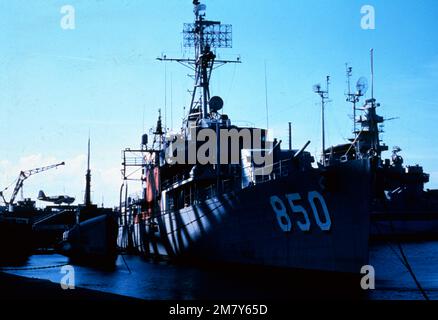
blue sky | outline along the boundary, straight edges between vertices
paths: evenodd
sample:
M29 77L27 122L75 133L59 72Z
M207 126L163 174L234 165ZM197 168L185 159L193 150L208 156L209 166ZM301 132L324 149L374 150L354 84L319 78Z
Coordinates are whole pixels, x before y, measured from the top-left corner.
M174 0L162 1L80 0L12 1L0 0L0 108L2 112L0 174L0 190L12 182L21 170L63 161L67 163L66 167L30 178L25 184L24 196L35 197L40 188L48 194L67 193L83 199L86 145L89 131L92 138L93 201L114 206L118 201L118 187L120 183L120 151L126 147L139 147L141 133L155 124L158 107L164 110L165 92L165 69L167 73L167 126L176 128L180 125L184 106L188 107L191 79L187 77L188 70L177 64L162 64L154 59L164 53L171 57L188 56L190 52L182 49L182 24L193 20L191 1ZM352 126L350 105L345 102L345 62L353 66L353 82L361 76L369 77L369 48L375 49L375 95L382 105L380 112L384 117L401 117L386 123L383 139L389 146L400 145L406 164L422 164L432 176L428 187L438 187L438 147L436 141L438 114L438 98L435 93L438 85L438 46L435 35L438 28L438 3L433 0L410 2L395 0L365 1L255 1L207 0L207 18L233 24L233 48L217 51L221 58L241 57L243 64L225 66L217 70L212 80L212 94L223 96L226 112L232 120L247 121L262 127L266 126L264 84L264 63L267 67L270 127L287 145L287 121L293 122L294 147L299 148L308 140L312 141L309 150L313 153L320 152L320 124L318 98L312 91L312 84L324 81L326 75L332 75L331 102L327 108L327 144L343 143L349 137ZM360 9L364 4L374 5L376 12L376 30L362 30ZM67 4L74 6L76 15L76 30L62 30L60 8Z

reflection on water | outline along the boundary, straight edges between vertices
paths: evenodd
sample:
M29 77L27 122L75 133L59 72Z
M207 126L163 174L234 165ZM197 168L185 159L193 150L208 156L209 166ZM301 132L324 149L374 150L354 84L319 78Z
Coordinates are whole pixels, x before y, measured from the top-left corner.
M406 299L415 300L423 298L410 274L402 263L397 245L393 244L374 245L370 252L370 263L374 265L376 273L376 289L371 294L371 299ZM438 242L421 242L417 243L403 243L402 246L409 262L418 280L430 299L438 300Z
M119 256L115 269L110 271L75 265L75 286L145 299L270 299L319 298L333 298L334 291L342 298L399 299L422 299L422 295L418 291L414 282L398 257L399 253L395 245L382 244L372 246L370 256L370 264L374 266L376 273L376 290L370 291L366 294L354 291L354 295L339 284L339 279L326 281L327 275L315 276L314 273L310 279L294 273L273 274L265 271L251 272L239 270L174 265L166 263L153 263L134 256L124 256L126 263ZM438 242L402 244L406 254L418 279L431 299L438 299ZM18 275L48 280L59 284L63 275L59 266L70 262L65 256L55 255L34 255L21 267L27 270L12 270L7 272ZM31 267L58 266L47 269L31 269ZM359 287L359 283L354 278L353 283Z

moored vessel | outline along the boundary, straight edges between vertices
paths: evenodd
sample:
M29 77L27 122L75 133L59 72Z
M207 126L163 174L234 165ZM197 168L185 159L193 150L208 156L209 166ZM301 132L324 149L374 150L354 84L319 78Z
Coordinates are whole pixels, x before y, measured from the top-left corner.
M194 0L195 23L184 25L185 46L194 48L195 58L189 59L158 58L163 61L176 61L193 69L195 82L189 110L184 120L181 132L173 133L163 127L159 116L152 143L148 144L148 136L144 134L140 150L128 149L124 150L123 165L125 197L121 189L120 211L119 247L153 257L165 255L174 260L203 261L260 266L341 272L358 274L368 260L369 220L372 157L337 163L319 163L305 150L310 142L298 150L282 149L281 142L270 138L268 129L235 126L226 114L220 113L224 103L220 97L210 95L210 82L213 70L218 66L229 63L240 63L240 59L229 61L217 59L216 48L232 47L231 26L215 21L206 20L205 5ZM143 193L137 200L127 197L128 170L133 167L142 168Z
M389 147L381 141L381 135L384 122L391 119L386 119L378 114L377 110L381 106L374 97L373 81L371 85L371 97L358 106L361 100L366 94L368 87L367 80L362 76L357 83L355 92L351 92L348 87L347 101L352 103L353 109L353 136L348 143L336 145L325 149L324 158L327 163L344 163L361 159L373 159L372 174L372 189L370 219L370 235L373 240L386 239L390 238L407 240L411 239L434 238L438 237L438 190L425 189L425 184L429 182L430 176L424 172L423 167L419 165L405 165L404 160L400 153L402 149L398 146L393 146L391 158L385 158L383 152L388 151ZM352 74L352 68L347 66L348 85ZM373 57L374 50L371 50L371 67L373 80Z

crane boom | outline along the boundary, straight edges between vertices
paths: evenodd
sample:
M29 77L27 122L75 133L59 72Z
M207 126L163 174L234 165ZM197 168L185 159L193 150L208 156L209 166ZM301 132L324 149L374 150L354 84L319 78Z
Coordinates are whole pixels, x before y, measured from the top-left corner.
M3 201L5 204L6 206L8 203L5 198L3 194L3 191L0 191L0 196Z
M65 165L65 161L60 163L44 167L38 168L33 169L25 171L21 171L19 175L18 179L11 197L9 204L13 204L18 193L22 187L25 180L31 176L35 174L49 170L60 166Z

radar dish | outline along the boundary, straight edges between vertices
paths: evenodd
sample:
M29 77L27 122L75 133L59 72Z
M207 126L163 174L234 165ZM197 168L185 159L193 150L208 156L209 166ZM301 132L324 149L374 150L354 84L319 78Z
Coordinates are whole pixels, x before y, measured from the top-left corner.
M223 107L224 103L222 99L218 96L213 96L209 101L209 103L210 111L215 112L219 111Z
M361 76L357 82L356 87L357 91L357 95L362 96L364 96L366 93L368 89L368 82L366 78Z

